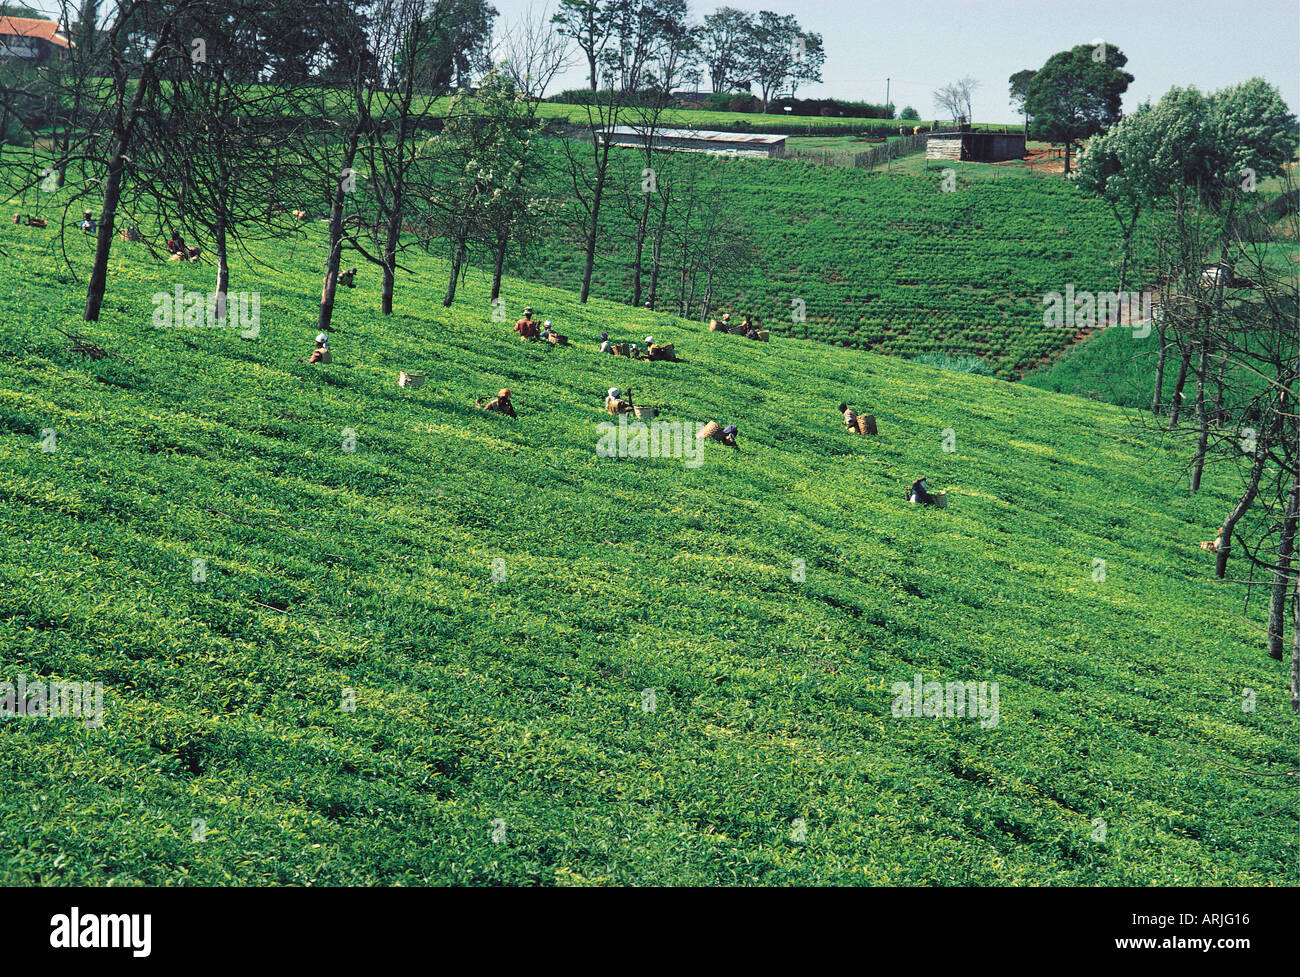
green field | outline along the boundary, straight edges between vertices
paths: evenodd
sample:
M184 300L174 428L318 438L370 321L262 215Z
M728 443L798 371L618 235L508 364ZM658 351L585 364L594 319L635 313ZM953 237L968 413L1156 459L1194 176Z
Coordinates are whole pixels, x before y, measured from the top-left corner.
M0 724L0 884L579 884L1294 885L1297 814L1275 788L1299 745L1284 666L1262 652L1257 604L1242 618L1240 589L1216 581L1196 545L1222 518L1236 483L1216 469L1196 497L1176 487L1180 455L1107 405L829 345L709 334L699 325L512 280L504 288L512 319L526 302L574 341L570 349L524 344L490 315L485 280L473 273L452 310L438 307L445 269L429 258L399 282L394 317L379 317L375 275L339 295L330 367L300 365L314 334L319 250L259 252L273 267L236 264L230 289L261 292L260 335L245 341L229 329L153 329L151 294L211 287L211 267L161 264L131 245L117 245L103 318L86 336L128 359L83 359L54 328L78 329L88 241L71 240L69 271L47 231L0 227L0 681L26 676L104 683L104 726L35 717ZM813 170L796 183L771 164L739 164L747 187L761 186L774 248L827 242L774 275L772 298L751 305L772 318L784 289L802 288L830 331L869 307L890 350L973 349L980 334L1004 368L1050 345L1024 327L1054 269L1105 274L1104 236L1065 184L1001 180L940 197L928 183ZM673 420L737 422L741 451L708 442L701 461L597 457L602 394L617 384ZM999 683L999 721L894 716L893 685L923 680ZM592 338L603 328L619 339L674 341L682 363L642 363L599 356ZM879 418L879 439L845 435L833 406L843 397ZM922 473L951 499L945 511L908 506L904 490ZM515 389L518 420L484 414L470 405L505 384ZM942 324L925 344L882 332L897 321ZM423 388L398 389L398 369L427 372ZM826 281L837 256L847 281Z
M1061 177L1030 179L1010 168L958 163L952 193L942 189L942 168L926 167L918 154L895 162L916 167L917 174L818 166L810 162L705 158L671 162L676 167L698 166L700 187L725 186L736 224L757 249L754 261L726 274L715 307L755 315L777 333L907 356L938 353L982 356L1002 377L1016 377L1052 358L1076 339L1074 331L1043 327L1043 295L1074 283L1076 289L1098 292L1117 288L1120 252L1107 205L1088 198ZM551 236L514 266L517 277L577 289L583 266L581 247L562 215L550 223ZM633 258L629 220L614 202L607 208L592 294L630 302ZM620 161L630 169L614 180L616 189L639 181L641 161L631 152ZM669 258L668 283L656 306L675 309L676 275ZM807 322L795 322L796 300L802 300ZM554 195L564 200L563 187L556 181Z
M661 123L665 125L729 131L746 130L757 132L803 128L815 131L825 129L841 129L854 132L881 132L896 133L900 125L909 132L917 125L942 127L948 123L931 121L920 121L789 115L782 113L743 113L690 109L664 109L661 116ZM539 114L544 118L561 120L584 125L588 119L587 110L581 105L546 102L539 105ZM979 131L1009 129L1016 132L1024 127L1013 124L989 123L972 126Z

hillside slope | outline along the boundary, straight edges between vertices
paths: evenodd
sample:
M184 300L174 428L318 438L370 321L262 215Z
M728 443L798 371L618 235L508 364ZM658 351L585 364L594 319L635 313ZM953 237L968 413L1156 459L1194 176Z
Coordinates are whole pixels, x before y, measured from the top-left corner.
M829 346L712 335L693 325L510 280L505 294L512 316L527 302L575 340L572 349L523 344L491 317L483 281L473 275L451 311L435 305L443 267L431 260L397 290L397 316L379 317L373 276L339 297L331 367L300 365L313 335L314 252L236 271L231 289L261 288L261 336L249 342L224 329L152 329L151 293L210 286L208 268L159 264L119 246L104 318L86 334L128 359L82 359L52 327L78 327L79 288L36 232L4 229L0 263L0 682L20 674L104 683L104 726L37 718L0 722L0 879L8 884L728 883L1004 884L1293 884L1297 813L1279 807L1276 772L1295 767L1297 738L1282 664L1268 660L1236 590L1212 582L1195 544L1222 515L1232 486L1215 478L1197 498L1173 488L1175 459L1113 407ZM596 457L602 394L617 384L676 420L737 422L741 451L707 443L702 463ZM999 721L893 716L894 685L923 680L999 683ZM638 363L598 356L592 336L675 341L684 363ZM846 436L833 406L844 397L879 417L879 439ZM904 489L920 473L950 492L946 511L908 506ZM480 413L470 402L506 384L515 390L518 420ZM429 373L422 389L398 389L398 368Z
M691 156L665 159L664 186L676 183L678 198L694 180L700 209L712 188L725 188L726 221L752 245L753 258L720 276L714 307L758 315L773 332L906 356L937 353L981 356L1003 377L1013 377L1043 363L1077 339L1075 330L1044 327L1044 296L1073 284L1077 291L1103 292L1117 288L1120 253L1109 208L1065 180L1010 175L995 167L961 164L946 192L939 164L923 175L865 171L782 160L754 160ZM612 190L602 221L601 255L593 282L593 295L621 302L632 301L633 225ZM519 277L577 290L583 270L583 249L564 218L547 221L548 236L514 265ZM664 310L680 310L680 231L687 217L673 216L664 250L667 266L655 305ZM628 150L616 160L624 169L610 179L612 187L640 194L642 158ZM705 284L698 282L690 317L701 318ZM571 193L556 184L572 218L578 217ZM1140 280L1140 255L1128 273L1130 289ZM647 284L651 262L649 246L643 259ZM701 233L696 213L690 236Z

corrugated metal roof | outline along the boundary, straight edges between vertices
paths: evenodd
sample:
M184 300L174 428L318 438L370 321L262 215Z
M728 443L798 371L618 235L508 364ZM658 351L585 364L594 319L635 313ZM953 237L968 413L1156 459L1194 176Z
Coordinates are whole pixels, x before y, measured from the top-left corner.
M677 139L690 139L732 144L751 144L772 145L782 143L788 138L784 135L779 135L686 129L658 128L654 131L656 138ZM611 131L615 137L629 137L643 140L647 131L630 126L618 126Z

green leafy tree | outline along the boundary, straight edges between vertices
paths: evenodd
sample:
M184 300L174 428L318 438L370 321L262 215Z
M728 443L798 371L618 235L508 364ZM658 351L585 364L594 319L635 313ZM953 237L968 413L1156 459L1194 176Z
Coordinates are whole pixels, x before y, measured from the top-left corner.
M1028 85L1036 73L1030 69L1025 69L1010 76L1009 80L1011 104L1024 116L1026 128L1028 124L1028 117L1025 107L1028 91Z
M500 85L508 83L514 94L508 108L516 138L510 144L518 151L512 163L512 182L489 212L489 227L495 235L493 284L490 298L494 301L499 297L506 258L512 252L521 256L539 235L546 215L545 198L540 189L544 183L546 156L538 151L540 126L538 107L555 77L571 64L571 40L554 29L548 13L530 8L507 27L498 45Z
M820 35L805 33L793 15L783 15L764 10L759 13L745 49L745 59L749 63L751 80L759 89L765 112L773 95L791 83L820 81L825 56Z
M588 66L590 88L594 92L599 91L599 74L604 61L604 55L612 37L610 21L617 4L608 0L560 0L553 22L558 33L572 40L581 52Z
M789 81L789 90L792 97L802 84L820 82L826 55L822 35L815 33L803 33L795 38L793 60Z
M0 3L0 16L37 19L48 19L49 15L42 11L21 4L7 3Z
M435 167L431 184L427 188L430 222L448 247L451 266L443 306L453 305L459 280L467 269L471 251L494 254L504 232L521 233L521 211L536 207L527 170L534 158L528 149L538 130L537 117L508 75L495 70L487 76L475 97L460 93L453 100L442 132L428 141L425 156Z
M452 87L465 88L474 74L487 71L491 63L488 53L497 10L485 0L430 0L424 22L411 28L412 38L391 66L394 84L401 84L404 77L413 76L420 89L435 94L442 94ZM415 61L415 66L406 63L407 59Z
M1104 43L1080 45L1053 55L1024 84L1025 97L1023 107L1029 118L1029 137L1065 145L1065 174L1070 174L1070 154L1074 144L1104 130L1120 119L1122 97L1134 77L1123 70L1128 58L1116 47Z
M701 56L710 78L713 92L730 92L741 83L750 81L750 69L744 54L755 27L754 17L750 13L730 7L720 7L713 13L704 16L700 33Z

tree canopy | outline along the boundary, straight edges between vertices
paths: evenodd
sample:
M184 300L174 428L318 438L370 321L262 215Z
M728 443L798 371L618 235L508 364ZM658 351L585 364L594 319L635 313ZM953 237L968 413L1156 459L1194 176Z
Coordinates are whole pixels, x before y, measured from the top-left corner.
M1023 82L1024 108L1029 118L1028 137L1066 145L1065 172L1070 173L1070 150L1074 143L1100 132L1120 121L1123 95L1134 76L1123 70L1128 59L1119 48L1104 43L1079 45L1051 56L1044 65ZM1012 78L1025 76L1023 72Z

